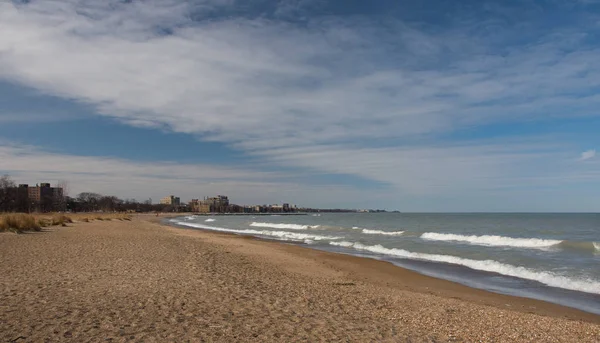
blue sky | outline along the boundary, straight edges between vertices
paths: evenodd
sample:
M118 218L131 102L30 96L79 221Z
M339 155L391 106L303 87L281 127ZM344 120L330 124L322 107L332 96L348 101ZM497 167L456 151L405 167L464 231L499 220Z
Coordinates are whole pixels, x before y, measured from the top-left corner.
M306 206L398 209L404 211L599 211L600 157L596 155L600 117L600 1L589 0L553 1L328 1L299 0L267 1L203 0L93 1L89 0L31 1L0 2L0 137L0 173L7 173L19 182L68 181L71 196L85 190L137 199L156 199L171 193L186 199L225 193L239 204L291 202Z

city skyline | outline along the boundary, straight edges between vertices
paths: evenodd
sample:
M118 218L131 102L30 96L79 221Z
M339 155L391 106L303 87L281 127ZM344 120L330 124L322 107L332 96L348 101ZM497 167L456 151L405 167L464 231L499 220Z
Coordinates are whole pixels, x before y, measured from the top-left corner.
M227 194L241 204L293 203L316 208L377 208L407 212L597 212L600 207L600 168L598 130L600 126L600 68L595 61L600 60L600 3L589 1L491 2L469 1L454 2L336 1L187 1L153 0L141 2L71 0L0 3L0 51L0 175L7 174L20 183L68 181L69 196L88 191L128 198L158 200L171 193L189 201L201 194Z

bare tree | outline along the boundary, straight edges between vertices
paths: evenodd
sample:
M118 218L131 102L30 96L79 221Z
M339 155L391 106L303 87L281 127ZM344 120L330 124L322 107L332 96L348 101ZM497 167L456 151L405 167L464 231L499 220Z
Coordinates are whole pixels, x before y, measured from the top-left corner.
M3 175L5 176L0 177L0 212L7 212L15 210L16 192L16 183L7 175Z
M80 193L77 197L77 200L81 205L83 211L97 211L98 209L98 205L99 201L102 197L102 195L96 193L86 192L82 192L84 193Z
M67 208L68 186L68 185L67 181L63 180L57 183L57 188L53 195L54 199L53 198L54 206L54 210L63 211L65 211Z

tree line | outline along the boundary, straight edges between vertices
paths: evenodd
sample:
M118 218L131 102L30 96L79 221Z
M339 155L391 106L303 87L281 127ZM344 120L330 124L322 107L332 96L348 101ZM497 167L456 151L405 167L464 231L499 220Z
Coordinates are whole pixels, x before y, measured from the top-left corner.
M77 212L94 212L98 211L109 212L122 212L126 211L131 212L154 212L158 211L163 212L171 212L179 210L169 205L159 204L153 204L151 199L146 200L141 202L134 199L121 199L115 196L110 196L89 192L83 192L74 197L67 197L66 206L68 211Z
M172 212L186 210L185 206L176 208L169 205L157 204L153 204L151 199L139 202L134 199L121 199L115 196L104 195L91 192L84 192L70 198L67 193L66 184L59 186L62 190L61 195L46 196L42 196L39 201L34 201L29 197L27 192L20 188L8 175L0 176L0 212L62 212L66 211L73 212L95 212L99 211L108 212Z

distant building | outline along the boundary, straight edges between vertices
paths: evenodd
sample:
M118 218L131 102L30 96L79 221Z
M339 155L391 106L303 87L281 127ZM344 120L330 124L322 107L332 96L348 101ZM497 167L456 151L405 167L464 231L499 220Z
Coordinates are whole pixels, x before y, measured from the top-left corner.
M40 211L45 212L55 210L64 210L63 206L65 202L64 195L64 190L60 187L51 187L51 183L42 183L33 187L32 187L27 184L19 184L17 188L17 201L21 203L21 207L25 207L25 202L26 204L27 210Z
M28 196L29 200L40 202L46 199L51 199L58 198L63 196L63 189L56 187L51 187L50 183L42 183L38 186L34 187L30 187L25 184L18 185L20 189L27 189Z
M283 205L273 204L269 206L269 212L283 212Z
M180 198L173 195L168 195L170 196L165 197L160 200L160 204L167 205L176 206L180 206Z
M210 212L220 212L218 213L228 212L230 203L229 202L228 196L220 195L215 196L217 197L209 197L204 199L204 203L208 205L210 208Z
M189 204L190 209L192 212L205 213L209 213L210 211L210 205L208 202L199 200L200 199L192 199Z

